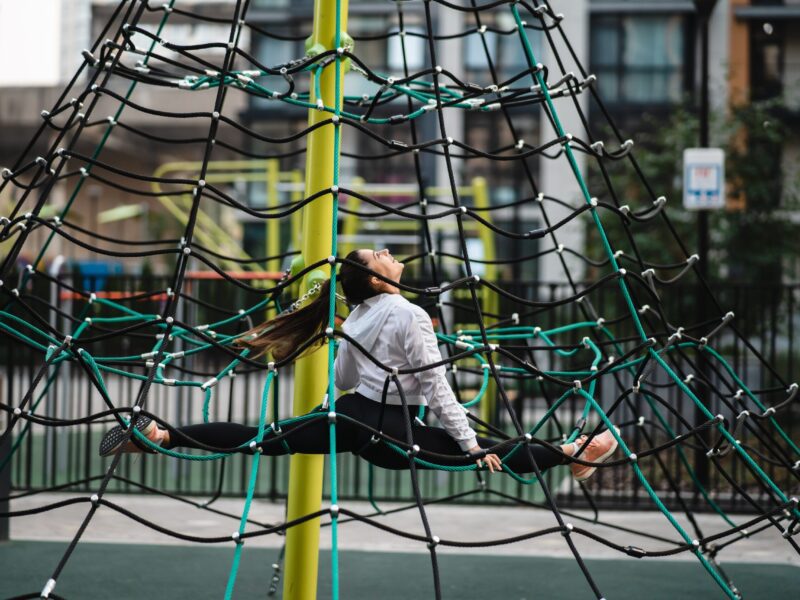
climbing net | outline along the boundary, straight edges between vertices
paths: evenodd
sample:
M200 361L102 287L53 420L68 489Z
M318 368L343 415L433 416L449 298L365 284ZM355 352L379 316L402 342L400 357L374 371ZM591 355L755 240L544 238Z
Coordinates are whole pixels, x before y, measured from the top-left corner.
M653 262L639 252L640 227L657 224L675 234L663 197L652 189L597 91L596 78L585 70L565 33L564 18L544 2L397 2L394 29L352 38L343 33L341 3L336 4L335 42L277 64L264 64L244 49L244 34L289 42L302 39L260 27L249 20L250 0L232 2L225 15L210 15L172 0L166 5L121 1L61 95L16 163L4 171L0 191L16 189L17 202L1 223L0 240L11 247L2 263L0 327L4 336L34 349L40 357L25 394L0 405L10 422L2 437L13 439L12 455L33 426L70 427L147 415L166 427L173 426L147 405L154 387L182 387L202 393L206 422L219 383L239 372L266 373L258 411L258 435L247 445L189 454L154 446L132 427L126 431L156 452L190 461L214 461L253 448L249 484L238 530L232 536L197 538L128 512L105 496L122 457L118 452L101 475L87 479L94 493L4 516L38 513L85 501L89 506L83 521L41 591L24 597L57 597L55 585L90 522L101 507L119 511L167 535L199 542L235 544L235 553L225 596L232 596L245 539L281 533L321 515L331 518L333 597L338 597L337 530L343 520L357 520L428 545L437 599L441 596L436 558L438 546L488 546L562 534L595 597L604 596L576 548L576 537L585 536L639 559L692 552L728 598L740 595L716 559L721 549L757 532L777 530L797 552L798 501L773 481L782 472L797 488L800 450L779 420L790 413L799 387L784 380L737 328L734 315L720 306L698 271L697 258L674 236L686 259L672 264ZM314 270L329 269L333 283L343 259L337 239L340 213L368 220L403 220L415 223L423 243L422 251L405 259L434 284L399 286L433 309L455 389L475 426L504 440L499 454L528 451L528 441L551 445L610 428L619 442L621 458L602 464L601 469L626 469L677 533L667 549L623 546L567 521L541 471L530 477L503 469L520 484L538 486L558 525L507 539L476 541L440 539L428 519L417 473L417 466L475 472L476 466L444 467L416 447L411 429L405 439L392 439L373 429L374 439L406 457L424 536L381 526L377 514L365 515L339 506L335 444L338 416L331 372L327 400L309 414L283 419L269 403L279 373L313 344L325 343L331 370L337 341L348 336L337 327L334 285L328 329L283 360L265 364L232 345L240 332L270 309L279 311ZM195 237L202 203L265 221L285 219L315 202L330 207L332 222L330 258L299 263L265 288L231 275L218 265L223 259L251 267L297 253L253 259L221 254ZM255 523L249 517L264 439L284 442L283 425L327 418L331 432L330 507L278 524ZM333 184L298 201L257 209L206 176L214 155L265 159L301 157L312 131L332 129ZM69 216L89 180L133 195L154 196L143 185L157 182L161 196L192 195L185 230L179 239L117 239L83 227ZM41 266L46 252L54 239L124 261L158 256L172 266L170 286L115 298L59 280ZM191 149L202 160L197 177L152 177L116 163L107 142L120 137ZM200 324L183 318L181 307L210 305L186 290L186 275L192 263L214 271L228 284L260 297L239 311L212 306L226 317ZM286 111L318 110L325 118L289 137L268 137L225 110L235 93L278 104ZM339 179L339 156L383 168L402 160L418 193L403 205L385 201ZM513 165L527 190L516 200L484 207L464 203L454 162L490 169ZM477 271L549 259L559 264L570 293L550 299L517 295ZM48 414L42 403L67 365L83 371L102 398L106 409L67 419ZM686 454L701 455L752 508L755 516L738 524L722 510L703 487ZM492 113L509 144L488 148L449 136L447 116L461 112ZM700 322L681 326L670 323L663 299L678 280L693 276L710 309ZM441 60L441 44L456 38L481 49L489 79L471 83ZM507 259L470 256L468 225L520 243L524 255ZM176 17L187 22L227 27L226 40L183 45L162 37L168 22ZM724 341L738 338L772 381L758 389L747 384L724 355ZM537 164L565 161L577 184L578 198L544 194L537 180ZM358 54L359 42L388 40L402 48L402 68L389 74L372 70L368 56ZM684 501L680 474L728 526L723 532L705 536ZM147 89L183 94L207 94L209 111L171 112L147 104ZM207 135L196 139L168 137L125 118L133 111L167 127L173 119L192 119L208 125ZM647 201L625 204L608 171L611 162L625 162L637 176ZM596 230L604 257L599 261L563 244L558 236L580 224ZM522 60L520 71L504 79L489 42L514 39ZM684 528L662 500L640 464L652 461L692 527ZM521 207L536 210L543 226L530 231L498 226L493 216ZM548 405L541 415L517 411L508 391L530 383ZM433 159L445 165L449 194L443 199L426 198L425 163ZM153 343L144 353L108 356L92 350L105 340ZM518 115L540 115L549 140L536 147L526 142ZM466 28L446 36L433 31L433 9L459 15ZM35 292L38 281L75 296L75 315ZM585 106L592 101L607 121L613 139L604 142L591 130ZM447 221L459 236L454 252L436 248L434 224ZM228 357L224 368L207 373L191 368L191 358L212 353ZM131 402L125 401L106 384L110 376L140 383ZM342 137L367 137L381 151L360 153L342 149ZM580 165L592 160L605 188L589 191ZM346 68L369 92L351 97L341 91ZM421 40L428 65L415 70L405 49ZM616 290L617 302L599 312L593 299L608 287ZM682 414L665 396L672 389L690 401L691 415ZM337 81L335 98L324 98L320 80L332 71ZM470 315L475 328L454 329L453 309ZM675 451L683 473L671 473L660 457ZM16 277L13 272L20 255L32 249L35 257ZM622 227L622 239L610 240L603 223L613 220ZM469 408L496 400L501 418ZM160 300L159 313L138 312L137 302ZM546 328L539 324L563 317L565 305L578 317ZM55 201L57 183L71 190L63 207ZM576 116L578 129L568 133L562 124L565 113ZM587 284L575 277L576 265L597 275ZM563 416L578 402L580 417L574 425ZM81 143L100 137L92 154L83 153ZM112 101L118 108L109 118L96 116ZM731 472L734 457L747 473L737 479ZM755 447L740 442L744 431L760 441ZM401 392L397 373L379 364ZM450 264L458 264L459 275L447 283ZM548 67L537 58L539 44L547 53ZM59 315L67 328L55 327L49 315ZM48 147L40 156L31 156L38 143ZM483 492L492 491L477 471ZM465 390L478 378L476 393Z

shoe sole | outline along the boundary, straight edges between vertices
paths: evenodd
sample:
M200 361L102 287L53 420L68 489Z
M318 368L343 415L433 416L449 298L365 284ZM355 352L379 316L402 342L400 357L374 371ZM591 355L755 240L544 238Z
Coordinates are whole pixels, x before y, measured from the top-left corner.
M618 447L618 441L614 436L613 440L613 444L609 450L597 458L597 460L592 462L603 462L611 456L615 452ZM578 482L582 482L590 478L596 471L598 467L590 467L588 472L584 474L579 477L573 477L574 480ZM620 432L619 428L615 426L615 429L618 435Z
M129 439L143 450L150 451L138 443L133 435L128 438L126 429L118 425L113 428L106 433L101 440L99 448L99 455L102 457L107 457L115 454L120 447L126 443ZM146 416L141 415L136 418L135 427L139 432L143 432L151 423L152 419Z

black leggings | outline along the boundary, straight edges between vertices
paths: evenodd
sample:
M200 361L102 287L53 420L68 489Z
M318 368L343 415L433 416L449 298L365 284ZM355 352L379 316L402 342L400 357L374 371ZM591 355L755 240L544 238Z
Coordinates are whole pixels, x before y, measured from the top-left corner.
M407 456L389 447L383 442L371 443L373 432L357 424L363 423L403 443L407 440L406 425L411 422L413 442L421 448L417 456L432 463L450 466L473 464L475 459L468 456L443 428L424 426L413 420L418 407L411 405L408 409L394 405L386 405L382 425L379 427L381 404L357 394L347 394L337 400L336 452L350 452L358 455L375 465L387 469L406 469L410 467ZM329 454L329 423L325 413L320 417L285 425L283 441L270 441L270 435L260 445L264 455L276 456L290 453ZM217 422L184 426L171 432L169 448L179 447L202 448L192 441L219 448L233 448L246 444L257 435L258 427L226 422ZM516 473L529 473L534 471L531 454L541 471L564 463L564 455L537 444L529 444L530 454L520 447L508 460L502 457L514 447L510 444L497 451L504 464ZM489 448L500 443L494 439L478 437L478 443L483 448ZM251 451L246 445L242 452ZM418 463L416 468L427 468ZM447 456L436 456L431 453Z

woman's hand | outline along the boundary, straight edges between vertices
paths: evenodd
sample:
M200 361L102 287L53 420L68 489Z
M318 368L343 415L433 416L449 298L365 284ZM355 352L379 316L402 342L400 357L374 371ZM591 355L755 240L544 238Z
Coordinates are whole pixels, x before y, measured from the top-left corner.
M476 460L476 464L480 468L482 468L484 460L490 472L501 471L502 469L500 458L495 454L487 454L483 457ZM471 454L475 454L481 452L482 448L478 445L476 445L467 451Z

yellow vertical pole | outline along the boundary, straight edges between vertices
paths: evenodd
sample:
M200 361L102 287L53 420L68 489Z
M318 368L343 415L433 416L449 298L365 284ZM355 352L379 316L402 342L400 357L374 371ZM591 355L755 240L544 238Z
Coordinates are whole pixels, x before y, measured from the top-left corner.
M320 519L313 519L288 530L286 536L286 566L284 582L284 599L289 600L312 600L316 598L320 525ZM290 457L290 466L287 520L291 521L320 509L323 483L323 456L297 454ZM333 197L328 193L304 207L302 253L305 265L309 265L331 255L333 219L332 211ZM305 192L307 196L331 187L334 182L334 125L330 124L313 130L308 136L306 157ZM328 350L316 351L299 360L295 369L295 388L293 414L298 415L308 412L323 399L328 383ZM334 49L336 37L336 20L337 0L315 0L313 30L310 42L312 50ZM324 105L332 108L337 100L335 62L323 70L319 87ZM308 120L309 128L331 117L331 113L310 109ZM347 25L347 0L338 0L340 12L340 30L345 32ZM316 103L315 87L312 80L310 103ZM308 275L302 287L307 290L310 286ZM327 275L331 271L326 267L324 271Z
M280 179L279 164L278 159L266 159L265 180L266 204L267 208L273 208L279 203L278 184ZM266 256L276 256L281 252L280 227L280 221L274 218L266 220L265 241L265 248ZM280 400L277 391L279 386L271 385L269 392L269 418L274 422L277 411L277 404ZM264 268L267 272L280 270L280 260L265 261ZM270 303L267 307L266 320L269 321L278 314L275 303ZM260 282L255 282L255 286L266 287L270 284L267 280ZM254 168L260 161L250 161ZM257 269L257 265L252 265Z
M266 203L267 209L277 206L279 201L278 189L279 177L279 161L275 159L267 159L266 164L265 181ZM276 219L266 219L265 242L265 248L266 256L276 256L281 252L280 228L280 221ZM265 261L264 271L279 271L281 262L277 259ZM277 313L274 303L267 306L266 317L267 321L274 318ZM272 402L270 406L274 408L276 399L274 395L275 386L271 386ZM268 283L265 281L255 284L267 287Z
M266 193L267 207L272 208L278 205L279 201L278 185L279 181L279 161L276 159L268 159L266 166ZM275 256L281 253L280 226L280 220L273 218L266 220L266 248L267 256ZM272 261L266 261L265 268L268 271L276 271L280 270L280 261L277 259Z
M346 256L350 252L355 249L356 245L352 239L358 232L359 216L346 212L343 218L342 235L349 240L339 245L342 256ZM361 203L360 199L354 196L348 196L347 201L347 208L353 211L357 211L361 208ZM365 182L363 178L359 177L354 177L351 184L353 190L359 192L363 192Z
M472 180L473 201L476 208L488 208L490 202L486 178L477 177ZM490 229L476 222L483 247L483 260L492 261L496 259L495 237ZM481 404L480 417L486 422L491 422L496 396L496 383L491 380ZM482 289L483 311L496 314L499 312L499 297L495 292L484 285ZM497 264L485 264L484 278L495 283L497 279ZM485 317L484 322L489 325L494 319ZM491 213L485 212L485 218L491 219Z
M302 239L302 211L296 211L291 214L291 230L292 238L290 238L296 242ZM301 171L297 170L290 171L290 181L298 186L298 189L293 190L291 198L293 202L297 203L303 200L303 193L301 189L299 189L299 185L303 183L303 177Z

